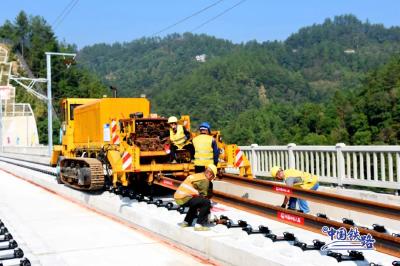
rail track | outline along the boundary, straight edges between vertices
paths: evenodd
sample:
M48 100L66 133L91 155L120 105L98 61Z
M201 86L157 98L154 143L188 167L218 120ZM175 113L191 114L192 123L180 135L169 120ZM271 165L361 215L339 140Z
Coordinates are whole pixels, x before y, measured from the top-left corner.
M291 187L274 182L254 179L254 180L249 179L235 175L224 173L226 174L221 175L221 180L224 181L241 186L274 193L283 194L290 196L324 204L324 205L328 205L353 210L358 212L367 213L383 217L400 221L400 206L385 204L372 201L358 199L356 198L313 190L306 190L299 188Z
M23 159L18 159L10 157L2 156L0 156L0 161L3 162L22 167L39 172L54 176L57 176L56 168L50 166L45 164L27 160ZM21 163L24 162L26 163Z
M320 217L302 213L292 210L285 209L265 203L249 199L242 198L218 191L214 191L214 201L220 203L255 214L299 227L314 232L321 233L321 228L325 226L337 228L343 227L349 229L355 225L351 221L347 221L341 222L330 220L325 217L321 216ZM333 195L328 193L304 190L291 188L271 182L256 180L251 180L228 174L221 175L222 180L238 185L255 188L260 190L278 193L292 189L291 197L293 196L344 208L349 208L356 211L365 212L361 200L350 198L350 200L354 200L354 204L349 203L349 197ZM389 234L384 227L379 226L373 229L362 227L358 228L361 234L370 234L376 240L375 247L378 251L394 256L400 257L400 234ZM155 204L160 207L165 207L170 210L176 210L182 213L186 211L170 202L160 202L154 201L152 197L148 197L122 188L112 189L112 192L140 201L144 201L150 204ZM24 160L29 165L19 162L15 162L16 159L6 158L0 156L0 161L12 164L48 174L53 176L57 175L55 169L50 167L34 167L35 162ZM390 205L371 202L366 202L367 205L374 208L379 208L379 215L383 215L398 220L399 213L395 213L397 206ZM163 176L159 176L154 182L158 185L172 189L176 189L182 181ZM262 233L262 230L249 230L247 224L238 222L237 226L241 227L250 234L253 233ZM306 247L306 244L296 240L294 244L300 247ZM357 254L351 254L353 259L357 257ZM327 201L322 200L317 197L324 197ZM343 259L339 254L337 260ZM271 234L265 233L266 236ZM278 187L282 189L274 189ZM385 208L389 210L381 210ZM333 256L336 254L329 254Z
M286 209L266 203L240 197L218 191L214 191L214 195L213 200L217 202L271 219L277 220L281 222L293 225L313 232L320 233L323 226L338 228L342 227L348 229L355 226L354 221L348 221L340 222L328 219L322 215L320 217L302 213L294 210ZM376 241L375 246L378 251L395 256L400 256L400 234L393 233L388 235L385 228L381 226L377 226L372 229L363 227L359 227L359 232L363 234L370 234ZM272 182L268 182L257 180L251 180L239 177L235 177L229 174L223 174L221 178L235 181L234 183L238 185L246 184L246 186L263 190L276 191L270 187L277 186L287 189L293 189L283 185L278 185ZM336 206L345 208L350 204L344 200L350 197L344 197L322 192L316 194L323 194L324 197L329 199L330 194L333 197L327 202L332 203ZM180 185L181 181L166 177L160 176L156 183L161 186L167 187L171 189L175 189ZM306 199L315 200L316 198L313 192L317 192L298 189L300 192L290 195ZM391 212L398 207L400 215L400 207L384 204L379 204L373 205L373 202L367 202L372 206L379 206L381 209L387 206L389 210L382 210L378 213L392 214L390 218L397 215ZM359 211L363 210L360 205L354 205L361 207L353 208ZM350 198L361 205L361 200ZM311 196L303 197L309 192ZM317 201L324 203L321 199ZM339 204L344 201L343 205ZM264 182L267 185L263 186Z

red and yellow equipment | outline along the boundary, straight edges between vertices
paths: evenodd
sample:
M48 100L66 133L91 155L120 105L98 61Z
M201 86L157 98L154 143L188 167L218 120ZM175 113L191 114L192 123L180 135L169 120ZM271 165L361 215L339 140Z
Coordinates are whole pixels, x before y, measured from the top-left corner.
M133 187L137 184L145 182L151 185L155 179L164 176L179 179L183 179L194 172L194 166L189 155L183 151L179 161L171 164L170 155L167 148L169 143L169 125L166 118L150 113L150 102L145 98L115 98L87 99L69 98L63 100L61 104L64 120L62 126L62 144L54 147L50 164L60 166L58 181L81 190L96 190L103 189L105 184L115 186ZM240 176L252 177L249 161L236 145L228 145L222 142L219 130L210 132L217 142L220 152L218 168L223 169L230 167L240 168ZM178 122L190 131L190 116L182 116ZM199 134L191 132L193 137Z

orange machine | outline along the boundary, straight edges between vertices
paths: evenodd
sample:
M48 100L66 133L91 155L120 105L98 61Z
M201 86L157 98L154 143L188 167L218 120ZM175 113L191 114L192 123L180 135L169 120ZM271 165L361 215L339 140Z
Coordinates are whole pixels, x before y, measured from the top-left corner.
M166 118L150 113L150 102L145 98L117 98L85 99L69 98L62 101L62 106L64 121L62 125L62 145L55 146L52 154L51 165L59 165L59 172L58 181L81 190L96 190L103 189L105 185L129 187L144 183L152 184L154 179L161 176L167 176L181 179L193 173L194 166L189 157L181 156L181 160L172 164L167 150L169 125ZM227 145L222 142L219 131L213 131L212 134L215 138L221 151L218 168L234 167L238 166L242 176L252 177L250 166L246 157L242 155L241 164L237 165L238 146L234 145ZM190 130L190 116L182 116L179 122Z

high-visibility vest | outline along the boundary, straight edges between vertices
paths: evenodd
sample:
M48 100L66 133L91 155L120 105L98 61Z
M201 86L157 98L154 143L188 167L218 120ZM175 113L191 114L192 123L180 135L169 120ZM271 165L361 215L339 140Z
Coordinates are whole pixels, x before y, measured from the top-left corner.
M177 129L176 133L174 132L172 128L170 128L170 139L174 145L175 145L179 148L177 149L182 149L183 147L186 143L186 137L184 133L184 130L182 125L177 125Z
M182 204L186 202L191 198L199 195L199 191L194 188L192 183L197 181L204 180L208 180L205 175L204 173L198 173L189 176L183 181L177 189L174 195L174 199L176 200L178 204Z
M301 178L302 180L302 182L294 185L295 187L299 187L305 189L311 189L318 181L318 176L305 172L294 169L286 169L288 170L284 170L284 178L297 177Z
M203 134L201 134L193 138L193 144L195 149L195 153L194 158L195 156L194 164L197 166L208 166L208 165L213 163L213 150L212 145L213 137L209 135Z

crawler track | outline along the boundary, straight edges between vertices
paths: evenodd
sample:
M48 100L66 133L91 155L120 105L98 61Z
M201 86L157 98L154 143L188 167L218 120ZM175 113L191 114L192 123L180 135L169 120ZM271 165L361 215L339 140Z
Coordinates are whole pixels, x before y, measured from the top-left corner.
M78 162L78 163L87 165L90 170L90 185L86 186L87 185L79 185L76 181L76 179L69 178L64 176L63 172L61 170L60 178L63 183L67 185L76 189L88 191L99 190L104 188L104 184L105 180L104 177L103 168L101 162L96 159L90 158L75 158L71 159L65 159L60 162L67 161Z

